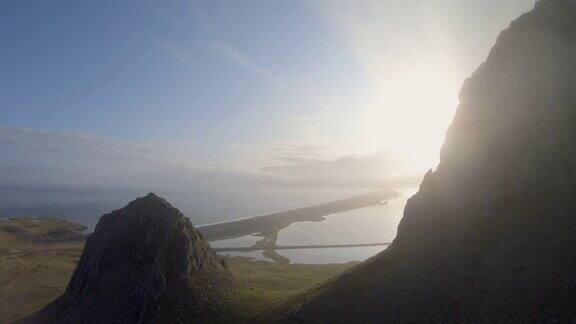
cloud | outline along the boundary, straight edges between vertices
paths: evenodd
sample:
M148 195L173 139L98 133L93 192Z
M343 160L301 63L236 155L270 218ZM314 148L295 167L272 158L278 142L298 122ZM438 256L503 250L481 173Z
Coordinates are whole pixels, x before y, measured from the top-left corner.
M200 56L198 51L205 51L223 60L232 67L246 71L271 84L277 84L278 80L277 76L269 70L260 65L257 64L238 49L227 43L219 41L209 42L197 45L191 50L185 49L178 45L167 43L163 45L163 49L170 55L184 61L197 61Z
M398 158L383 152L370 156L342 156L334 158L325 158L334 154L329 148L311 144L299 145L294 144L274 145L261 149L230 153L226 164L199 163L190 152L190 145L168 146L138 144L107 141L89 136L0 127L0 151L4 152L0 158L0 182L3 188L61 188L98 188L102 190L142 190L147 191L186 190L202 188L323 188L327 187L350 188L389 188L403 182L402 161ZM244 168L234 167L243 164ZM257 166L250 170L249 165Z
M230 64L255 74L267 81L273 83L277 82L277 77L269 70L255 63L245 54L230 44L222 41L215 42L209 43L205 46L208 50L224 59Z
M161 165L165 163L159 158L162 154L159 148L103 140L88 136L38 131L26 129L0 128L0 150L4 153L0 158L0 182L6 185L41 185L46 184L59 185L66 184L78 186L90 184L121 183L122 179L141 172L155 165Z
M256 150L255 154L267 157L268 163L271 161L296 162L312 159L324 159L338 156L337 150L328 146L305 143L276 143L276 144L264 146Z
M181 190L192 188L226 185L231 187L246 186L252 183L257 187L265 180L257 177L253 173L227 169L223 167L219 169L196 161L194 155L189 153L189 146L185 143L171 146L147 144L137 144L109 141L84 135L37 131L28 129L0 128L0 150L3 154L0 158L0 182L5 187L57 187L70 186L74 187L111 188L130 190Z
M284 177L298 183L309 186L349 188L377 188L414 187L418 185L421 175L408 173L403 169L404 161L397 156L382 151L372 155L362 156L343 156L332 160L295 158L284 159L285 164L263 168L263 170L277 176Z

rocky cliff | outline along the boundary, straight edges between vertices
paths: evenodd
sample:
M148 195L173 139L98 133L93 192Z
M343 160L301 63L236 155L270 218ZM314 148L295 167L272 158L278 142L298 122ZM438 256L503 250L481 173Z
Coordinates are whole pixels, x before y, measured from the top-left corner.
M283 321L308 323L433 322L572 322L576 320L576 164L576 0L539 0L534 10L522 16L500 35L487 60L464 84L460 94L460 104L443 146L440 166L426 175L418 193L408 201L394 244L384 252L324 285L280 316Z
M185 216L163 199L153 194L137 199L121 209L102 216L94 232L88 238L81 258L64 294L46 307L22 321L28 323L171 323L218 322L222 317L233 280L199 233Z

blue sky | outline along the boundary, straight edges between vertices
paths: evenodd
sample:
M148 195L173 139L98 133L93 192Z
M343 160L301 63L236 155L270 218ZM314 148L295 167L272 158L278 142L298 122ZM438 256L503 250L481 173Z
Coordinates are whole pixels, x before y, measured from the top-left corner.
M159 187L169 189L211 185L252 186L387 188L401 186L416 186L425 170L435 166L442 141L458 103L458 89L466 77L485 59L499 32L534 4L534 0L274 0L219 1L177 0L72 1L8 0L0 2L0 150L0 179L4 186L98 186L103 184L150 190Z
M199 2L173 0L169 1L107 1L89 2L67 1L4 1L0 6L4 17L0 20L2 109L0 119L4 125L56 131L87 133L107 138L127 140L148 140L188 138L203 141L256 141L271 140L285 135L284 121L291 117L305 114L314 109L314 105L301 105L302 99L312 91L332 92L340 90L341 84L331 81L346 77L350 81L346 86L361 86L361 71L344 48L331 38L306 4L299 1L257 1L237 2L203 1Z

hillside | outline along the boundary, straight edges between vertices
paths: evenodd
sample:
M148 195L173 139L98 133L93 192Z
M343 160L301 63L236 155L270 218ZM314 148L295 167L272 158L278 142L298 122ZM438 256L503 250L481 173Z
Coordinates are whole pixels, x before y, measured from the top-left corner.
M8 220L0 220L0 263L0 323L8 323L24 316L36 312L63 294L77 263L81 257L86 236L80 233L86 228L81 225L53 218L15 218ZM319 284L357 263L308 265L294 264L281 264L238 257L218 257L226 263L226 268L236 280L235 289L232 294L234 301L231 315L235 317L235 322L253 322L255 318L259 318L271 308L284 304L288 298L295 296ZM57 240L52 238L47 242L46 237L53 237L55 233L70 233ZM71 242L71 236L78 239Z
M37 310L50 302L56 297L64 292L68 280L81 253L85 238L82 232L86 228L81 225L62 220L50 218L33 219L29 218L17 218L19 219L0 220L0 323L5 323Z
M576 144L574 140L576 118L576 0L539 0L534 10L522 16L500 35L488 58L462 87L459 107L453 122L447 133L438 170L428 172L417 194L409 200L394 243L389 249L312 291L313 297L304 296L275 316L274 320L303 323L459 322L573 322L576 318L574 303L576 296L576 237L573 232L576 227Z

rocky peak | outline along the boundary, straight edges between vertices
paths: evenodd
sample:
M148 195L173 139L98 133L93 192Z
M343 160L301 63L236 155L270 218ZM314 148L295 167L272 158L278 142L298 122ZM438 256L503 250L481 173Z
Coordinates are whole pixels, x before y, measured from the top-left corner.
M232 279L200 234L180 211L155 194L151 193L133 201L123 208L102 216L94 232L88 238L84 250L64 295L30 318L30 322L41 321L64 323L95 322L124 322L135 323L216 320Z

